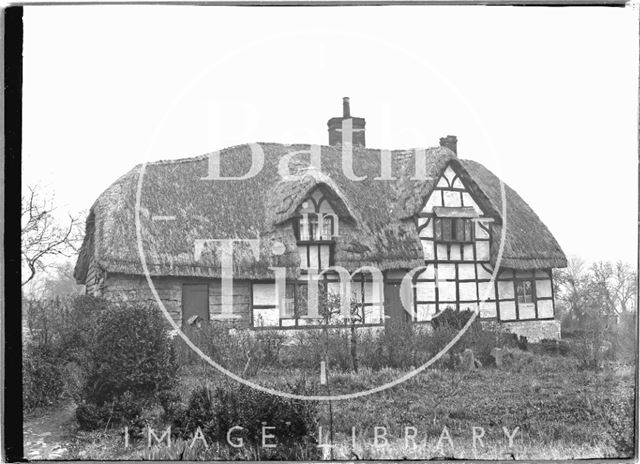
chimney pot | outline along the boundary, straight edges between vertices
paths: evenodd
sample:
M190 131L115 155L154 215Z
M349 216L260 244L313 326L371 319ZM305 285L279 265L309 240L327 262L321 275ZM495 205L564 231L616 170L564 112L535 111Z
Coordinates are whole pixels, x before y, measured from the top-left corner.
M441 137L440 140L440 146L450 149L453 153L457 155L457 137L454 135L448 135L445 137Z
M349 118L350 116L350 104L349 97L343 97L343 118Z

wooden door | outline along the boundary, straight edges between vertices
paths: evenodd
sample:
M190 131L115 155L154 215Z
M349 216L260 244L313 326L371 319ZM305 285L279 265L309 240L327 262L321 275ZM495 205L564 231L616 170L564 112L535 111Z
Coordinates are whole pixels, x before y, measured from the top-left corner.
M410 320L410 316L404 308L400 296L401 282L385 282L384 293L384 304L385 314L387 321L406 321Z
M208 284L204 283L199 283L195 284L183 284L182 291L182 325L184 329L188 325L188 321L194 316L198 316L204 321L209 321L209 293Z

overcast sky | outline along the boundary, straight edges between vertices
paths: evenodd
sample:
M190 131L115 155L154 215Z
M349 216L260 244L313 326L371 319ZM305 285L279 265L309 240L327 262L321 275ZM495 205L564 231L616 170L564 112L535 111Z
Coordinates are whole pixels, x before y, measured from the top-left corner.
M348 7L276 8L168 6L26 6L24 18L23 183L39 183L54 192L62 209L87 210L100 193L119 177L140 162L194 156L248 141L327 144L326 119L341 115L341 97L350 96L353 115L367 118L367 146L386 149L436 146L441 135L456 134L459 140L459 157L481 161L521 194L551 230L566 253L593 259L636 261L638 178L637 120L638 104L638 12L628 8L402 7Z

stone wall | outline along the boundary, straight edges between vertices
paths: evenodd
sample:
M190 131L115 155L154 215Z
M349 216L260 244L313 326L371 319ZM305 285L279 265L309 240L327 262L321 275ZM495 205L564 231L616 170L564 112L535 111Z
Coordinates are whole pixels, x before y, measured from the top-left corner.
M495 323L497 322L483 322L483 325L513 333L517 335L526 337L529 342L537 342L543 339L554 339L559 340L561 337L561 328L560 321L555 320L537 320L529 321L507 322Z
M180 326L182 322L182 285L186 283L209 283L209 313L211 319L220 320L221 310L221 285L218 279L205 280L196 278L163 276L151 278L157 293L173 320ZM139 301L156 302L145 277L121 274L110 274L106 277L102 290L102 294L105 298L120 299L127 301ZM233 320L234 324L239 327L249 327L251 322L250 291L250 285L248 281L236 280L234 284L234 296L233 313L237 318Z

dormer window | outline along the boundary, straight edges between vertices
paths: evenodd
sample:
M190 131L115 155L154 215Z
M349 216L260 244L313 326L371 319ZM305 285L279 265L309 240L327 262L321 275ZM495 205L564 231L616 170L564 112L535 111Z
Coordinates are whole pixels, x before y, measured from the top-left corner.
M332 241L334 233L334 220L333 216L323 216L322 221L322 229L318 231L319 216L314 213L310 214L306 213L298 219L296 231L296 238L300 241L320 242L323 241Z
M323 223L321 237L322 240L333 240L334 232L334 216L325 216L323 219Z
M300 258L300 265L303 270L312 269L322 270L332 265L333 242L335 231L335 221L337 217L329 201L317 189L312 195L303 201L299 210L299 216L295 219L293 224L298 246L298 250Z

